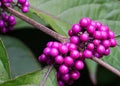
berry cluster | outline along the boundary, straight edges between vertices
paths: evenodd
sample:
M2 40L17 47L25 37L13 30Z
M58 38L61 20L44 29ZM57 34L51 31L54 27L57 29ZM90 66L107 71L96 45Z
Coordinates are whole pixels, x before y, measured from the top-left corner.
M70 29L68 33L70 37L70 42L75 44L80 47L78 49L83 52L84 59L85 58L91 58L93 56L100 58L104 56L105 55L109 55L110 53L110 47L115 47L117 43L116 44L116 39L114 38L115 36L114 32L111 30L110 29L107 25L105 25L100 22L96 22L92 20L89 18L82 18L79 22L79 24L74 24L71 29Z
M75 80L77 80L80 76L80 69L81 71L84 67L84 64L82 56L82 52L81 54L77 49L77 46L75 44L71 43L67 42L69 43L62 44L58 42L49 42L48 41L47 46L43 51L43 54L39 56L39 61L43 63L45 63L49 65L50 64L54 64L54 65L57 70L57 77L59 85L60 86L65 86L63 85L67 84L71 85L74 81Z
M84 67L84 59L87 58L92 58L92 56L99 58L103 57L105 55L109 55L110 53L110 47L114 47L117 45L114 32L106 25L104 25L100 22L96 22L92 20L89 18L82 18L79 23L80 24L74 24L70 30L69 29L68 33L70 37L70 42L67 42L63 44L58 42L48 42L46 46L47 46L44 50L42 55L40 55L38 59L39 59L40 62L48 64L48 65L53 64L57 70L57 78L59 86L72 85L75 79L76 81L80 76L80 72Z
M14 0L0 0L0 32L5 33L10 30L13 30L14 25L16 24L16 20L15 17L10 14L11 15L7 15L7 14L4 10L5 7L14 7L15 5L13 1ZM17 3L17 5L22 9L20 10L24 13L27 13L29 9L29 2L26 0L18 0Z

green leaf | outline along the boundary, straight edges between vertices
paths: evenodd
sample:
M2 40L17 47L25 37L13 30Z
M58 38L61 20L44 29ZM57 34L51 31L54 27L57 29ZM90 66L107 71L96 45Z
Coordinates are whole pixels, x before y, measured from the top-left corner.
M42 70L39 70L35 72L30 73L16 78L14 80L8 81L4 83L0 84L0 86L40 86L40 84L45 75L49 68L50 67L47 67ZM52 70L47 78L47 79L44 86L57 86L57 82L55 73L56 73L55 69L52 69Z
M6 50L4 46L2 41L0 39L0 83L4 82L5 81L10 79L10 74L9 65L8 56L6 52Z
M33 8L32 7L30 11L38 16L46 22L46 24L47 24L51 27L57 32L63 35L67 36L67 32L70 27L70 25L66 23L61 21L54 17L47 14L43 12L41 12L38 10Z
M0 35L0 37L3 41L5 45L9 58L10 63L11 73L12 78L13 78L19 75L34 71L40 69L40 66L36 60L34 56L28 47L22 43L22 42L17 39L12 37L4 36Z

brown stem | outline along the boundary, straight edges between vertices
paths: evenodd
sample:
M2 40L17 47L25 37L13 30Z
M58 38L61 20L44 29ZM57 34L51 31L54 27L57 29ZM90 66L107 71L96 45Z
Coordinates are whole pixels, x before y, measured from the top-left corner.
M44 86L45 82L46 82L47 78L51 71L53 67L53 65L50 66L50 67L43 78L41 83L40 86Z
M41 24L30 18L17 11L16 11L13 9L9 7L9 8L6 9L6 10L16 16L30 24L42 31L47 34L58 40L63 43L69 40L68 39L68 38L65 37L55 32ZM92 60L98 63L104 67L111 71L120 77L120 71L119 71L113 67L101 60L95 57L93 57Z
M17 17L23 20L32 25L38 29L51 36L61 42L65 42L67 39L67 38L63 36L48 28L41 24L30 18L15 10L9 7L6 9L6 10Z
M92 57L92 60L98 63L104 67L112 72L120 77L120 71L116 69L110 65L108 64L96 57Z

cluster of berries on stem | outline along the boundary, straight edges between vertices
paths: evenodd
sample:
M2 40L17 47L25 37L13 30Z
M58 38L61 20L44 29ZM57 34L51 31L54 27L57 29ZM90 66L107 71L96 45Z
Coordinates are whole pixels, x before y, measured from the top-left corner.
M27 13L29 10L29 6L30 6L28 1L26 0L17 0L16 4L15 4L14 0L1 0L0 3L0 32L5 33L10 30L14 30L13 29L16 24L16 20L14 16L13 15L6 12L5 13L5 8L10 7L15 8L13 7L17 5L18 6L20 7L22 12L25 13Z
M84 59L87 58L92 58L93 56L97 58L101 58L102 57L110 54L110 47L115 47L117 44L115 37L115 35L113 31L106 25L105 25L100 22L96 22L92 20L89 18L83 18L78 22L80 23L72 25L71 29L68 32L69 37L70 35L69 42L63 43L65 44L58 42L48 42L45 49L43 50L43 54L38 57L40 58L38 58L41 63L45 63L48 65L49 65L53 64L57 71L57 74L56 74L59 86L61 86L72 85L75 80L79 79L81 70L84 68Z

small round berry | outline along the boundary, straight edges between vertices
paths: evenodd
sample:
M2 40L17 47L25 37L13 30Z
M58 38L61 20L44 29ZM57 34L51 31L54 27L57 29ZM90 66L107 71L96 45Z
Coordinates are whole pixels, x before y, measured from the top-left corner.
M66 45L63 45L59 46L59 51L61 54L65 54L68 53L68 47Z
M108 33L108 37L110 38L114 38L115 36L114 32L110 30Z
M50 54L52 57L56 57L59 53L57 49L55 48L51 48L50 53Z
M72 58L69 56L68 56L64 58L64 64L68 66L73 66L74 65L74 61L73 58Z
M88 51L89 50L93 50L94 48L94 44L93 43L89 43L87 46Z
M71 43L70 44L68 47L69 51L76 50L77 48L77 46L75 44Z
M48 42L46 46L50 48L52 46L53 42Z
M104 55L109 55L110 53L110 48L109 48L105 50Z
M90 50L86 50L83 52L83 56L86 58L91 58L92 56L92 52Z
M101 31L101 39L107 39L108 37L108 33L105 31Z
M100 22L96 22L97 29L98 27L99 29L102 25L102 23Z
M47 58L46 55L43 54L39 56L38 61L42 62L46 62Z
M82 18L79 23L81 27L86 27L90 25L91 21L88 20L88 18Z
M95 32L96 28L93 26L91 25L87 27L87 31L89 34L93 34Z
M63 81L58 81L58 86L65 86Z
M59 72L62 74L66 74L70 71L69 70L67 66L63 64L63 66L62 64L59 68Z
M93 35L93 37L97 39L101 39L101 31L95 31Z
M22 12L25 13L27 13L29 11L29 7L25 6L22 7Z
M102 55L95 51L94 54L95 57L100 58L102 57Z
M111 47L115 47L117 44L116 39L113 38L109 40L111 44Z
M46 55L50 55L51 48L47 47L43 50L44 55L45 54Z
M102 44L105 48L109 48L111 44L109 40L104 40L103 42L102 40Z
M2 20L0 20L0 29L5 27L5 22Z
M69 37L70 36L73 36L74 35L72 30L70 29L68 32Z
M30 5L30 4L27 0L25 4L23 4L23 6L27 6L28 8Z
M67 72L67 74L62 75L62 80L66 82L70 80L70 76Z
M80 75L79 71L72 71L72 73L70 75L71 79L75 80L79 79Z
M59 48L60 44L59 42L53 42L51 47L54 48Z
M84 33L80 35L80 40L84 42L88 41L89 37L88 34Z
M76 44L80 43L79 42L79 37L77 36L73 36L70 38L70 42Z
M64 60L64 58L60 55L59 55L55 57L55 63L60 64L62 64Z
M8 22L10 23L16 21L15 17L11 15L11 16L8 17Z
M72 27L72 31L74 34L78 34L81 30L82 29L79 24L74 24Z
M100 45L101 41L97 39L94 39L93 42L94 45L96 46Z
M79 58L79 51L77 50L73 50L70 52L70 56L74 59L75 59Z
M109 31L109 27L107 25L103 25L100 27L99 28L100 31L106 31L104 32Z
M84 64L83 61L79 60L75 62L75 68L78 70L82 70L84 68Z
M90 25L94 26L96 29L97 25L95 21L91 21Z
M103 54L105 51L105 47L102 45L100 45L97 47L97 51L99 54Z

